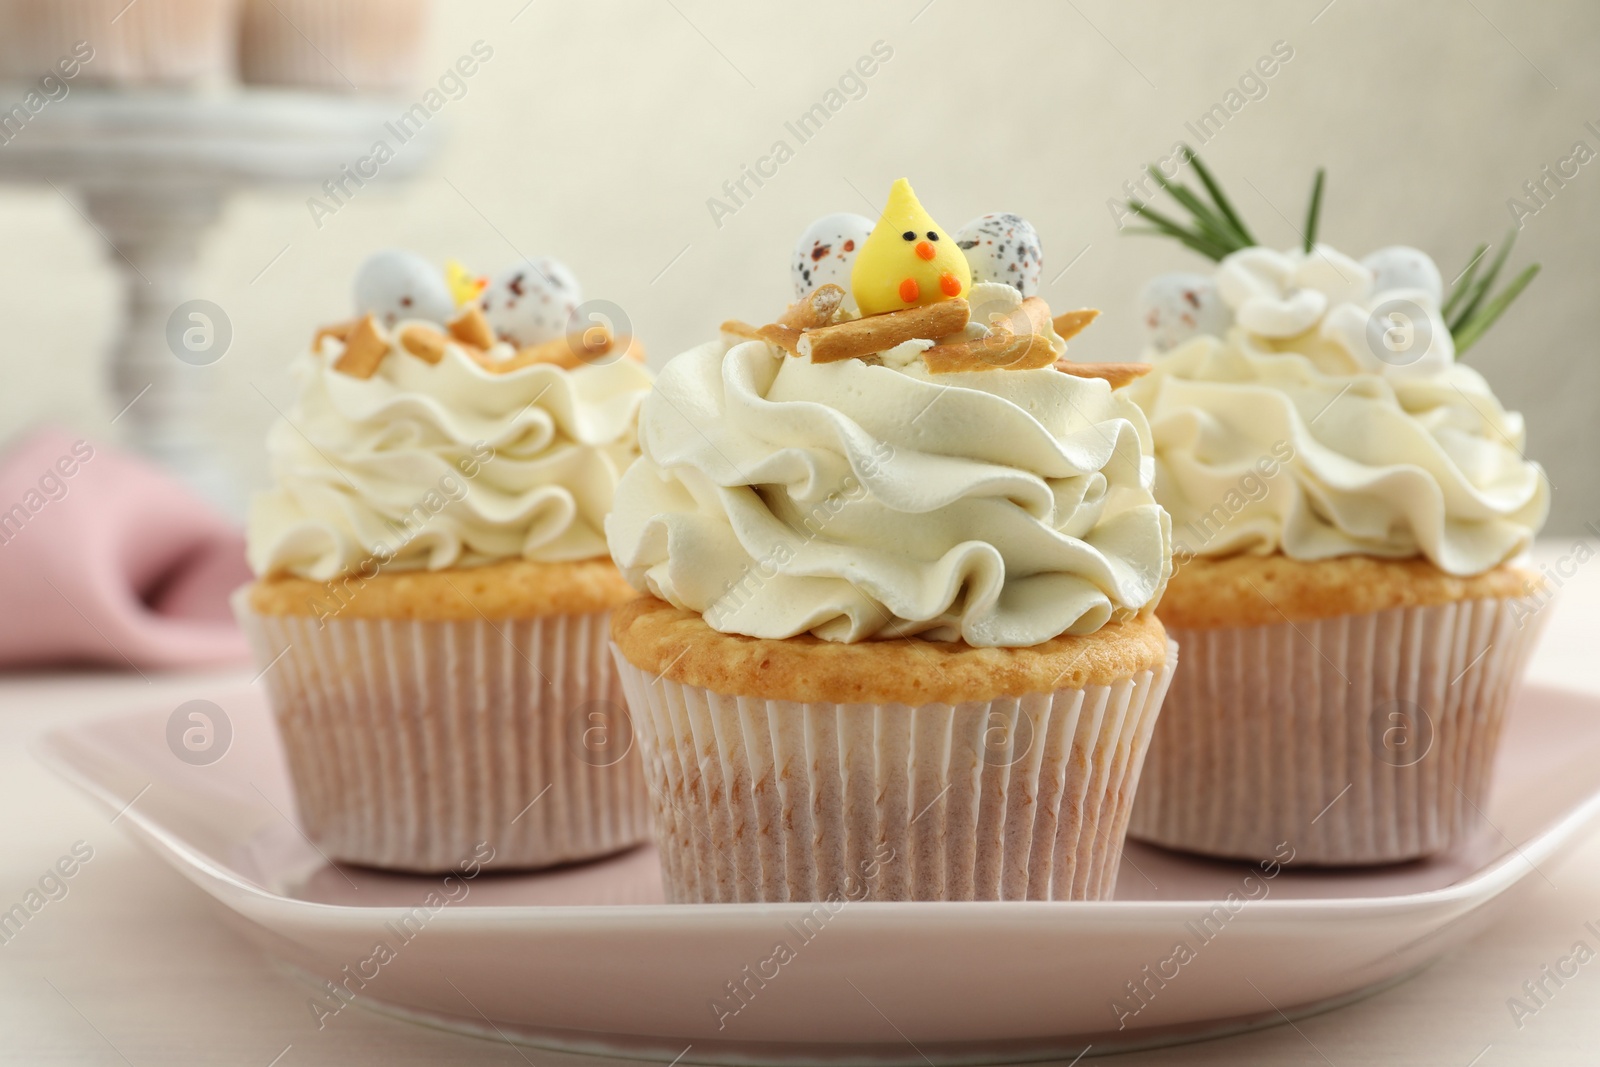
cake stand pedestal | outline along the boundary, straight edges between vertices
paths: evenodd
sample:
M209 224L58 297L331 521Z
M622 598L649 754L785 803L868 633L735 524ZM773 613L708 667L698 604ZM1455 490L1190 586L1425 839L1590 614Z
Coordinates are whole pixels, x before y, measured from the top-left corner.
M320 185L371 152L376 141L385 140L395 152L368 183L409 178L430 158L439 138L430 124L402 143L390 125L406 106L393 99L272 90L241 90L215 95L163 91L111 91L82 88L42 111L0 150L0 181L52 184L105 239L124 286L123 316L107 358L106 373L110 402L126 444L162 463L227 511L239 513L243 498L202 425L202 414L217 395L213 364L224 355L232 326L216 306L182 307L199 296L193 278L201 242L230 192L247 187L303 185L309 195L321 195Z

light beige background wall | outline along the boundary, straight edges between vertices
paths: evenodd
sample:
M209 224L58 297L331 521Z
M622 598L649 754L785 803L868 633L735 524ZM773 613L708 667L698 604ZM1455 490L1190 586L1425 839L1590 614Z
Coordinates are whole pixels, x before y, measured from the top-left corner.
M1105 204L1280 41L1295 54L1205 149L1264 239L1287 246L1315 167L1329 167L1323 237L1355 255L1392 242L1430 249L1449 277L1479 240L1498 239L1510 222L1506 200L1581 140L1600 151L1600 64L1600 6L1590 2L1303 0L1269 3L962 3L957 0L759 4L685 0L451 0L440 14L427 68L435 77L481 38L495 55L441 114L451 125L449 143L426 177L409 184L375 182L318 229L305 203L314 190L238 196L206 243L196 296L217 301L234 321L234 348L215 367L209 431L238 478L253 485L265 478L262 436L274 413L252 386L281 403L290 393L281 369L318 325L347 315L351 274L372 248L399 244L490 272L523 254L555 254L576 269L588 292L624 306L659 361L703 338L726 316L763 321L789 297L787 261L793 240L812 217L837 209L873 213L894 177L911 176L929 209L949 228L987 210L1014 210L1032 219L1044 239L1046 298L1059 307L1098 305L1108 314L1073 347L1077 359L1126 359L1137 352L1133 300L1148 274L1204 264L1174 245L1118 235ZM1594 162L1526 223L1515 260L1542 260L1546 272L1469 359L1531 423L1529 454L1546 464L1556 489L1552 530L1569 533L1600 517L1596 280L1600 275L1600 162ZM0 436L50 418L97 437L116 437L97 377L100 355L116 326L113 254L53 190L0 188ZM880 39L894 55L807 144L784 130ZM715 224L706 201L783 138L795 154L734 214Z

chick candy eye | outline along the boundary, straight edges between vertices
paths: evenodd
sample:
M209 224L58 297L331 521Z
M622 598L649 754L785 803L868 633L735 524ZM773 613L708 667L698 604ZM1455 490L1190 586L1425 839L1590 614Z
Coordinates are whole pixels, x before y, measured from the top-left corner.
M934 231L927 231L927 238L931 241L939 241L939 235Z
M903 239L909 242L916 240L917 234L913 231L907 230L902 235Z

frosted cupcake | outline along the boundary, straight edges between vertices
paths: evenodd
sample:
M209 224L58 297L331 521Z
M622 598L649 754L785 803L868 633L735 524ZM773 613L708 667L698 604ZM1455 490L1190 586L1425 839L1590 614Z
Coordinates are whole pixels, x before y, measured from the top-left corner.
M487 841L499 866L542 866L614 852L645 839L649 811L607 647L607 612L633 594L606 555L602 526L620 475L636 455L636 412L651 383L638 345L600 325L573 333L587 312L572 274L552 259L522 264L486 286L455 267L449 276L412 254L387 251L366 262L356 284L357 319L322 331L291 368L298 395L267 438L275 485L252 501L248 551L257 578L234 602L261 665L290 766L303 830L333 860L419 871L450 869Z
M1434 261L1415 248L1387 247L1358 261L1315 241L1321 182L1319 174L1303 247L1281 252L1257 246L1204 166L1195 159L1213 199L1194 191L1196 225L1175 236L1221 260L1214 274L1156 278L1144 295L1154 370L1127 390L1149 417L1155 441L1157 499L1172 513L1175 571L1159 614L1186 652L1152 748L1131 831L1138 839L1207 854L1260 860L1288 841L1301 863L1368 864L1414 859L1450 848L1482 826L1491 770L1508 703L1539 630L1548 596L1519 561L1546 517L1549 489L1542 470L1524 457L1524 422L1497 401L1482 375L1457 360L1534 275L1531 267L1496 297L1492 291L1510 243L1491 261L1480 251L1448 297ZM1179 225L1158 214L1160 230Z
M645 758L668 899L676 901L1095 899L1111 895L1140 766L1177 654L1151 610L1168 575L1168 521L1153 499L1146 424L1137 407L1110 387L1136 368L1059 364L1069 335L1094 313L1052 316L1036 294L1039 263L1031 226L1017 216L985 216L953 238L928 217L902 179L878 224L847 214L822 219L803 235L794 260L797 303L760 329L730 321L719 338L671 360L640 413L641 459L624 476L606 529L614 560L643 596L615 612L612 629L618 666Z

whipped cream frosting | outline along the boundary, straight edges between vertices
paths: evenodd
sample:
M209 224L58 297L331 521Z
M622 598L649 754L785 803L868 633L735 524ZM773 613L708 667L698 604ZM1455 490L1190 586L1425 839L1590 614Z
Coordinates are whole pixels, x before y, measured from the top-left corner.
M633 586L701 616L718 631L770 639L810 633L841 643L916 635L983 646L1030 646L1065 633L1085 634L1154 603L1170 572L1167 514L1154 501L1149 429L1138 407L1104 383L1047 369L929 375L917 345L904 345L889 358L816 364L759 341L713 341L669 362L640 413L641 458L624 476L606 528L613 557Z
M1220 336L1202 333L1169 349L1146 353L1155 370L1126 390L1147 414L1154 435L1158 498L1172 514L1175 553L1214 556L1277 551L1304 561L1356 554L1387 558L1424 557L1445 572L1465 576L1491 569L1525 551L1547 516L1549 487L1541 467L1524 457L1525 429L1521 416L1502 407L1479 372L1455 362L1453 342L1439 309L1442 294L1437 270L1424 254L1410 249L1386 249L1359 262L1321 245L1309 253L1247 248L1221 261L1214 287L1232 317Z
M332 370L344 346L326 337L320 350L304 352L290 367L297 398L269 432L267 444L274 486L252 500L248 528L248 560L258 576L286 573L321 581L360 571L461 567L514 558L542 561L578 560L606 555L603 524L622 472L636 456L636 413L652 382L646 368L627 357L570 371L540 363L502 374L490 373L452 343L436 365L395 350L367 380ZM514 351L502 343L488 355L505 359Z

